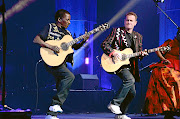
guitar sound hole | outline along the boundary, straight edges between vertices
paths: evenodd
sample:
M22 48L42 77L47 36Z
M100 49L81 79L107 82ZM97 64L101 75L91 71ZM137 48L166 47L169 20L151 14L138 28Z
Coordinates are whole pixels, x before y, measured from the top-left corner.
M66 43L61 43L61 46L62 50L67 51L69 47L68 46Z

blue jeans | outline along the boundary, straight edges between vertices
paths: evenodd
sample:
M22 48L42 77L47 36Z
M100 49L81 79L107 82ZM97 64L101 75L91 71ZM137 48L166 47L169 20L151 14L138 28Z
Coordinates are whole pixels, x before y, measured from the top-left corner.
M122 79L123 83L122 89L119 89L117 93L116 92L116 96L113 99L111 103L115 105L120 106L120 108L122 112L122 114L125 114L127 112L129 104L130 104L132 100L135 96L136 95L135 84L135 79L131 73L128 68L126 68L122 69L119 73L118 71L117 75L118 76Z
M74 74L67 68L65 63L62 64L62 65L55 67L50 67L46 65L46 67L47 71L53 75L56 81L56 84L57 94L53 97L51 105L61 105L59 106L63 105L63 104L67 97L69 93L69 90L75 78ZM49 111L46 113L54 116L57 116L57 113L52 112Z

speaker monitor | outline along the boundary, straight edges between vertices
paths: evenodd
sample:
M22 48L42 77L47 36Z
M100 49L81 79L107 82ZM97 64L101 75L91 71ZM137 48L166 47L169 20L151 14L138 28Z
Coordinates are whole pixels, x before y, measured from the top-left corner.
M80 90L96 90L97 89L99 84L99 80L97 76L98 75L83 74L77 74L79 75L75 75L75 79L72 85L71 89Z
M32 112L30 111L19 112L7 111L0 111L0 119L31 119Z

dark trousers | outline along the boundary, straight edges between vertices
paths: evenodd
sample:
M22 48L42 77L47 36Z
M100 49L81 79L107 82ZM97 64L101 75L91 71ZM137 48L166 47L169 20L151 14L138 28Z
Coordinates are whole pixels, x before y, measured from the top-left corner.
M69 93L69 90L73 82L73 81L75 78L74 74L65 66L67 65L63 63L62 65L55 67L50 67L46 65L45 68L46 66L47 71L53 75L55 79L56 83L57 94L53 97L51 105L53 106L54 105L61 105L59 106L63 105L63 104L67 97ZM46 113L54 116L57 116L57 113L56 113L49 111Z
M122 114L125 114L127 112L129 104L130 104L132 100L135 96L136 95L135 84L135 79L131 73L128 68L125 68L123 69L119 72L117 74L122 80L123 82L122 89L120 88L116 94L116 95L113 99L111 103L115 105L120 106L120 108L122 112Z

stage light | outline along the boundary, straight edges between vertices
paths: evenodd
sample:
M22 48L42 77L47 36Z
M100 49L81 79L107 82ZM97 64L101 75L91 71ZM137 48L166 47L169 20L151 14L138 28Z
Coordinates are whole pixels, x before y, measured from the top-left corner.
M89 57L86 57L85 60L85 64L89 64Z
M8 9L5 13L5 20L9 19L11 17L15 14L18 13L27 7L32 3L36 1L37 0L19 0L19 2L17 2L14 6L13 4L12 8ZM0 15L0 24L2 24L3 20L2 15Z
M158 3L159 2L164 3L164 0L154 0L154 2Z

